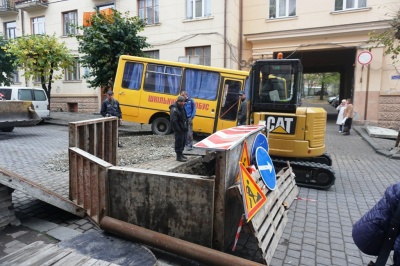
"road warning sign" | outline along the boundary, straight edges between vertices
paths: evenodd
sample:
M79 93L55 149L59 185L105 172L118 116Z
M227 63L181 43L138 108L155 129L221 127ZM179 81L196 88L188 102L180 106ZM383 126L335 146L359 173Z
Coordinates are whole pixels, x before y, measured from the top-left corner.
M247 143L245 139L244 141L242 151L242 153L240 161L246 168L250 165L250 160L248 150Z
M242 191L242 195L245 212L247 222L249 222L252 218L257 212L265 203L267 201L267 197L265 195L246 169L240 161L239 163L240 170L241 176L241 183L240 181Z
M246 168L250 166L250 159L248 151L247 144L246 140L242 141L244 142L243 144L241 157L239 162L241 162ZM240 178L240 168L239 171L237 174L235 182L239 182Z

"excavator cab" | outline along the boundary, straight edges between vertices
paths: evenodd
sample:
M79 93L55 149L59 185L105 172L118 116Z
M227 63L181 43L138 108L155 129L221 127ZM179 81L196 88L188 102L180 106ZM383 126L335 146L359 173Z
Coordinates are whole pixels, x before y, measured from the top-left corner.
M299 60L295 59L288 60L262 60L256 61L252 67L250 75L251 88L253 88L250 95L252 104L251 107L253 112L262 111L266 112L271 111L275 112L280 111L284 112L295 113L297 107L301 105L302 78L303 74L302 70L302 66Z
M325 153L326 112L323 108L313 107L301 107L301 101L303 82L303 68L299 59L263 59L255 62L250 71L249 115L248 116L249 124L265 124L268 132L269 153L276 168L286 167L286 162L289 161L296 176L296 181L298 185L312 188L327 189L333 185L335 180L331 157Z

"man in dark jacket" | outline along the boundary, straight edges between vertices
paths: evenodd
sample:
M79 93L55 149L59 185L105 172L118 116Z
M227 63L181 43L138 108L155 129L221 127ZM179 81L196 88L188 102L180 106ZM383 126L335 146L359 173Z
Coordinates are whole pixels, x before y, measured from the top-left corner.
M246 96L244 92L242 91L239 92L240 101L240 105L238 115L238 126L242 125L246 125L247 115L247 105Z
M121 125L122 121L122 113L120 107L119 102L113 98L113 91L108 91L107 94L107 99L104 100L101 107L101 111L100 112L103 117L107 117L114 116L119 118L119 125ZM122 147L122 145L120 141L118 141L118 147Z
M174 104L170 105L170 122L174 132L175 140L175 144L176 160L183 162L187 161L187 157L183 156L183 151L185 147L187 133L188 131L188 125L186 112L184 106L185 102L185 98L183 96L179 96L177 100Z

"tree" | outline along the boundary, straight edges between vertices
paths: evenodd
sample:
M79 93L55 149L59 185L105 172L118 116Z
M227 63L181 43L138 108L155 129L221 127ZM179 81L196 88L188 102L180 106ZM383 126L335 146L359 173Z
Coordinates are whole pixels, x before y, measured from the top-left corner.
M4 37L0 35L0 85L2 84L6 86L10 86L13 82L13 74L15 70L13 64L15 60L15 57L11 55L6 53L5 49L8 42L8 40L4 38Z
M27 35L9 41L5 50L11 55L15 56L14 66L24 71L23 76L28 80L38 77L42 87L45 91L48 97L50 103L51 95L50 97L52 82L57 79L61 79L65 68L70 67L73 63L73 59L64 43L59 43L58 37L46 35ZM61 72L56 73L54 72L61 70Z
M398 61L397 57L400 53L400 48L399 44L400 36L400 10L394 15L392 19L389 23L390 27L383 31L378 33L374 32L370 33L370 38L367 43L375 43L375 47L382 44L386 47L385 54L392 54L393 63Z
M147 37L138 36L139 32L143 31L146 22L138 17L129 17L129 12L126 12L124 15L116 10L112 9L112 14L97 10L86 23L92 24L89 27L77 26L78 29L83 31L83 34L76 37L79 43L79 52L83 54L80 60L82 66L90 69L90 73L83 76L88 79L87 81L91 88L101 87L105 91L110 90L113 86L117 69L119 57L125 54L139 56L145 56L143 49L151 46L146 41Z

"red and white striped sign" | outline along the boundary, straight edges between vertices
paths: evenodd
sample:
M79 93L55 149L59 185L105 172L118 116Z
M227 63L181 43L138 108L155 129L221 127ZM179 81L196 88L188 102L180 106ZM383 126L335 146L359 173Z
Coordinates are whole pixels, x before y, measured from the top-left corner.
M265 125L245 125L231 128L218 131L210 136L194 145L194 147L209 150L218 150L222 151L225 150L229 150L233 148L244 140L248 136L265 128Z

